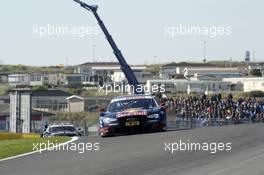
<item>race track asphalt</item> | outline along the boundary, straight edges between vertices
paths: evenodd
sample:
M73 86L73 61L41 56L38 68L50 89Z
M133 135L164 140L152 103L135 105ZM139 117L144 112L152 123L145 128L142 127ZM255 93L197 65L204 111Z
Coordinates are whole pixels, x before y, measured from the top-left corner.
M3 175L142 175L172 175L176 174L183 175L264 175L264 124L248 124L246 125L239 125L216 127L201 128L190 130L173 131L160 133L155 133L134 135L105 138L93 137L83 137L75 143L100 143L100 151L88 151L82 154L75 151L47 151L40 154L38 153L6 161L0 162L0 174ZM191 143L228 143L232 143L232 150L228 151L220 151L214 154L207 151L172 151L165 150L165 143L179 143L180 140Z

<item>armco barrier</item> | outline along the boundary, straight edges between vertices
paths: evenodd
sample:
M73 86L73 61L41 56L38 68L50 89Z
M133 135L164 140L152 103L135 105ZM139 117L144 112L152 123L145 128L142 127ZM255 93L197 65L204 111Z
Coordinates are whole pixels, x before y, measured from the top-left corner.
M28 133L30 134L13 133L0 133L0 140L5 140L18 139L22 139L24 138L29 139L33 139L40 138L40 135L38 134Z

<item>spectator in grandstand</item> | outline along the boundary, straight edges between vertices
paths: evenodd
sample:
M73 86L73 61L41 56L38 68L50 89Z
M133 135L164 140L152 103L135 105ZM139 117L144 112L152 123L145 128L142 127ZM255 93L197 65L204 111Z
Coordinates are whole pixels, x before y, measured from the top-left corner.
M256 121L264 121L263 117L264 115L264 101L257 100L254 98L239 98L237 101L233 100L232 94L229 94L227 98L222 100L222 94L214 94L210 99L204 95L200 97L194 97L192 96L184 98L169 99L167 102L167 106L170 108L173 108L176 113L181 113L183 118L191 118L212 120L216 121L227 120L231 120L235 122L251 121L255 122Z

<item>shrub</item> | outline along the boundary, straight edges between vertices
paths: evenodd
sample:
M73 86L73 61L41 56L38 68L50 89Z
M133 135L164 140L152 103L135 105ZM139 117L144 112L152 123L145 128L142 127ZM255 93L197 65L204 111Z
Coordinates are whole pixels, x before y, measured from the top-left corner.
M253 91L245 93L247 95L245 96L254 97L264 97L264 92L262 91Z

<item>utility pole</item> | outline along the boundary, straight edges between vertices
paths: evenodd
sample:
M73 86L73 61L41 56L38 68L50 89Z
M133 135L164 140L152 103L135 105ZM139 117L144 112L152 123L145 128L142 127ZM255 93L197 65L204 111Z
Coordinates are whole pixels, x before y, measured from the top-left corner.
M68 58L65 58L65 67L69 66L68 65Z
M254 49L252 52L252 62L255 62L255 53L256 53Z
M208 61L206 59L206 47L207 41L204 41L203 44L203 62L204 62Z
M154 64L158 63L156 61L157 56L154 56Z
M95 51L96 46L97 45L93 44L93 62L97 61L96 60Z

